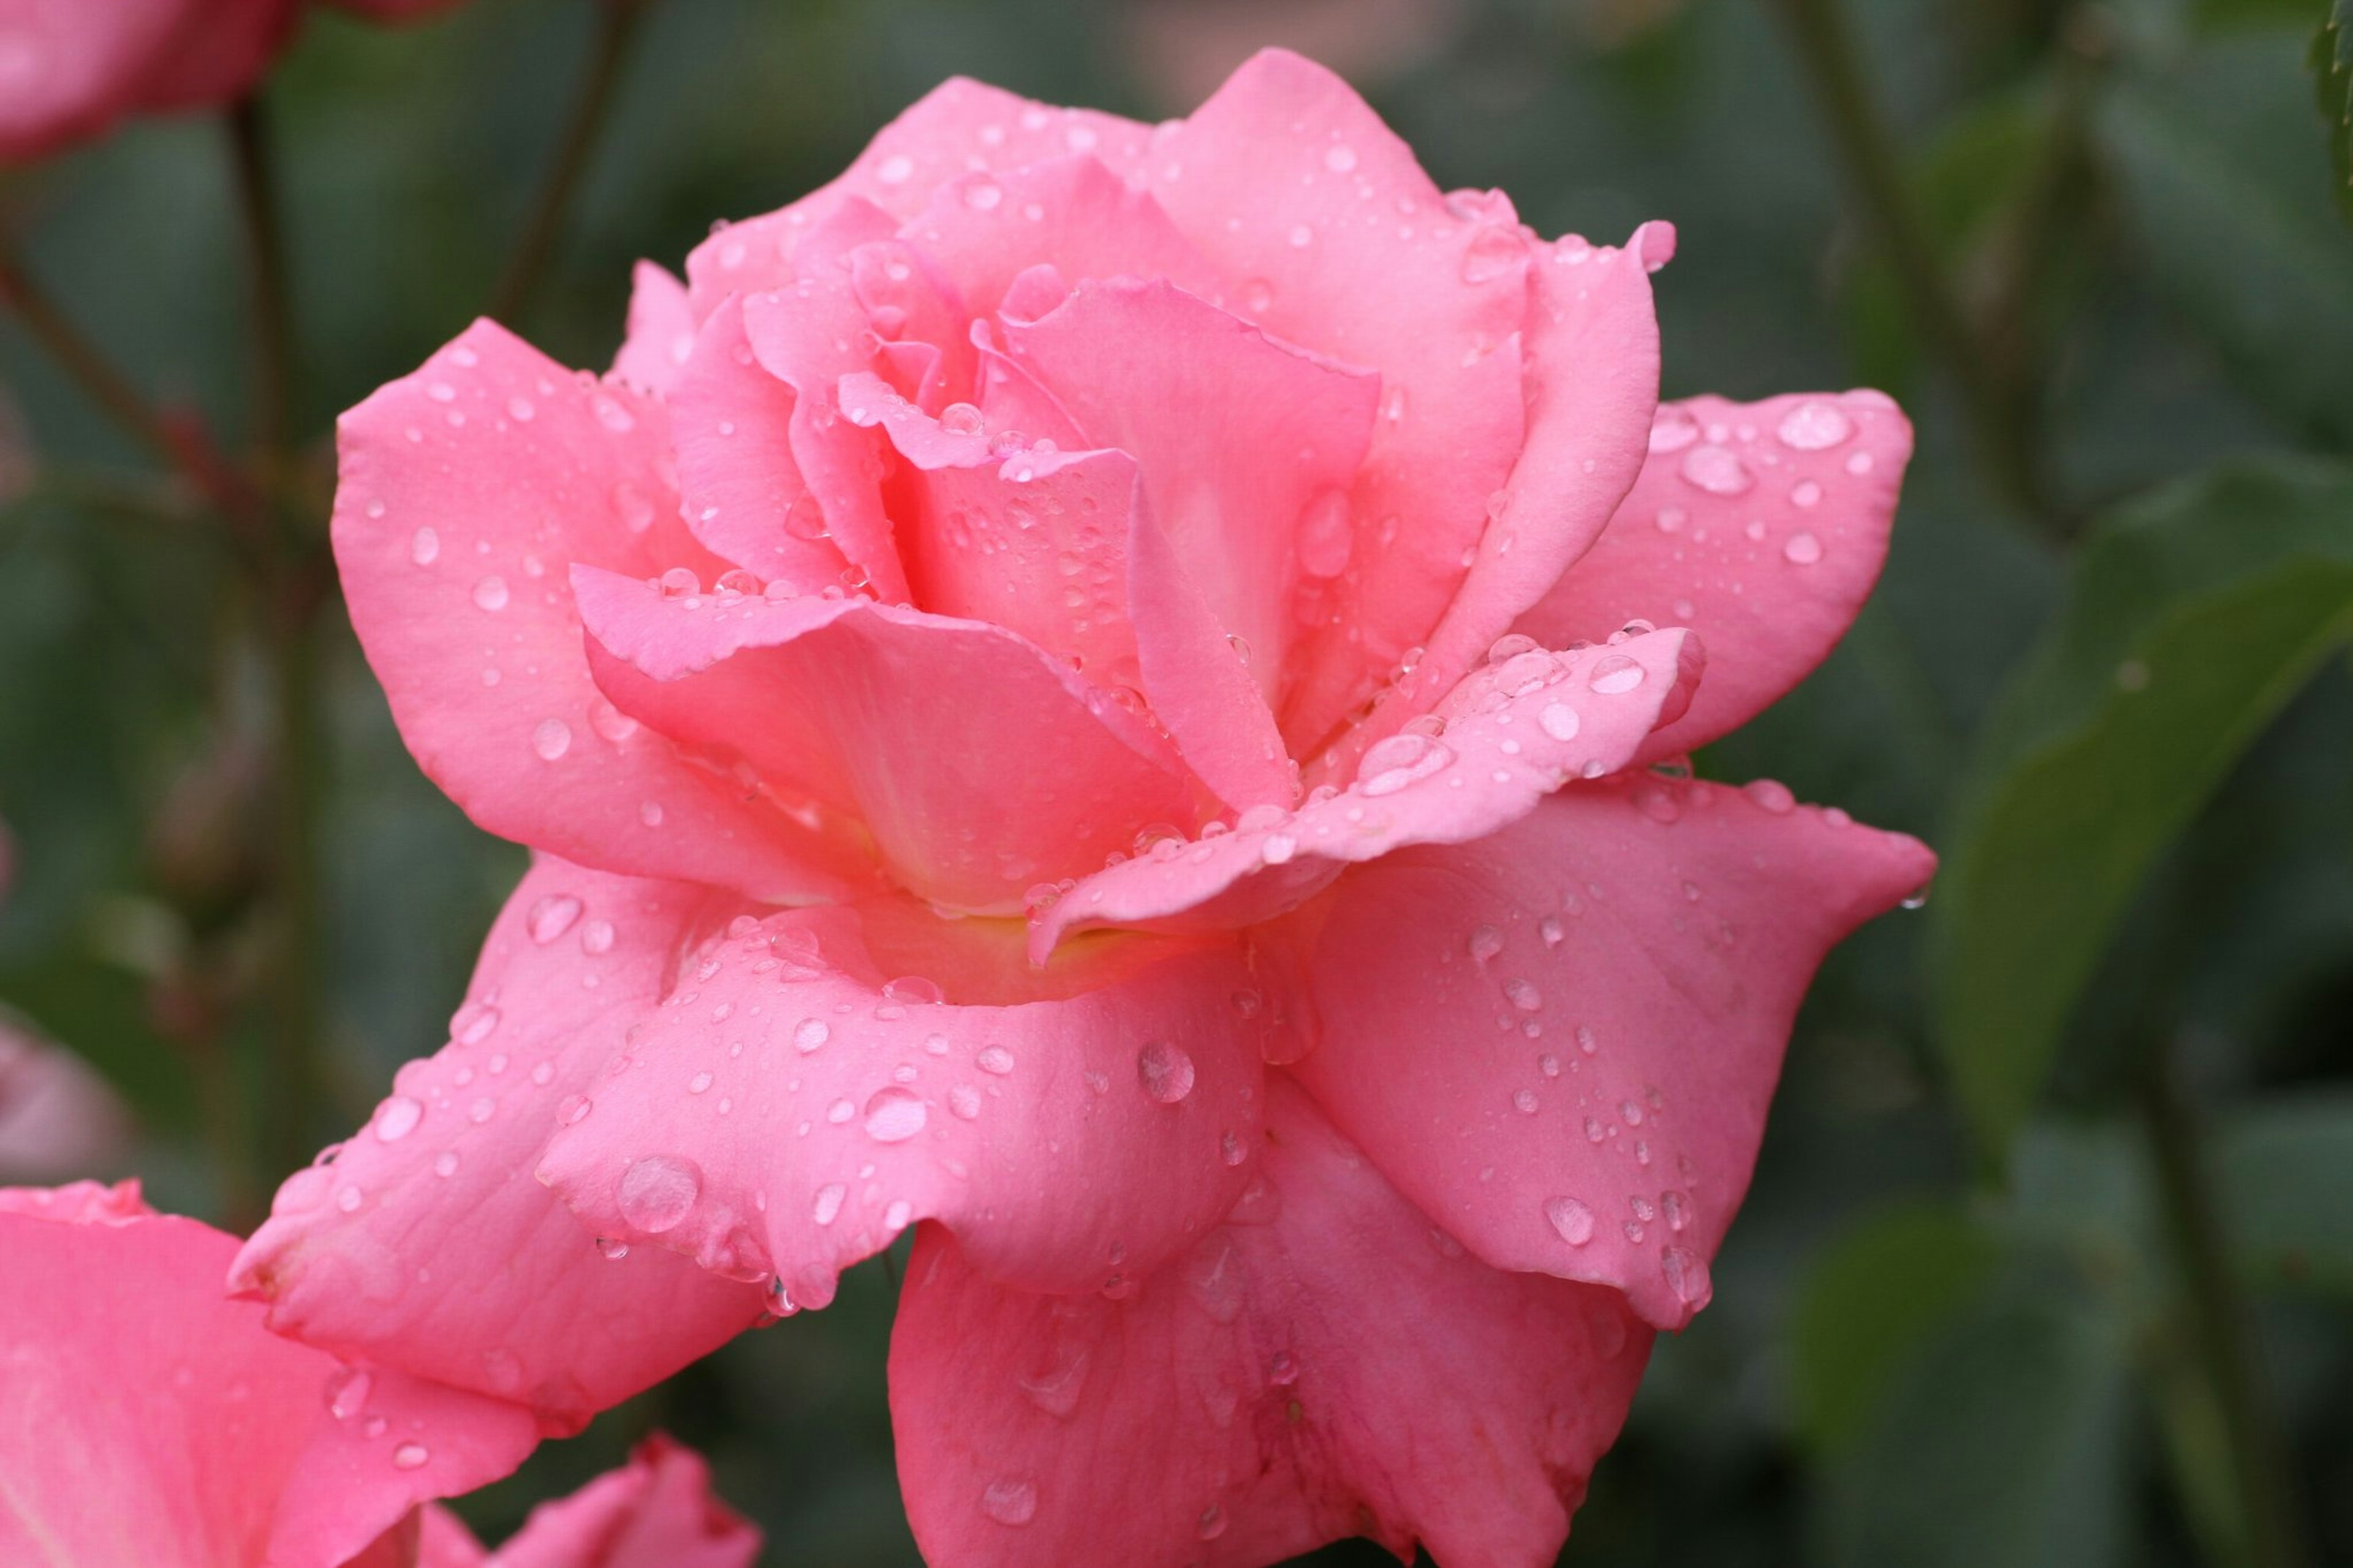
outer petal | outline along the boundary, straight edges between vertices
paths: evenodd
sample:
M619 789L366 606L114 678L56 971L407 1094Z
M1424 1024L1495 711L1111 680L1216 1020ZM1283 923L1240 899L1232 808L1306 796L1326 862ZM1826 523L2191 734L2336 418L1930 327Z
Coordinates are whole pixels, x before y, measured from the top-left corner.
M681 952L709 911L704 889L598 875L543 857L518 887L491 933L452 1042L435 1057L406 1066L366 1130L281 1187L272 1215L238 1255L233 1286L269 1300L271 1327L313 1344L531 1405L547 1430L567 1430L724 1342L760 1315L758 1291L716 1279L663 1253L613 1262L531 1173L566 1106L585 1103L631 1021L666 992Z
M848 598L668 598L638 581L583 569L575 584L594 637L597 679L623 710L699 753L739 762L765 787L857 816L904 886L944 903L973 910L1017 910L1030 885L1100 866L1108 853L1127 848L1138 821L1190 819L1190 781L1164 739L1036 646L1001 628Z
M266 1332L259 1308L222 1299L217 1283L237 1243L190 1219L153 1215L92 1222L39 1217L13 1204L0 1209L0 1363L8 1395L0 1402L0 1561L203 1568L231 1562L273 1568L332 1568L357 1553L417 1501L476 1487L512 1470L537 1439L528 1416L514 1406L399 1379L375 1397L330 1357Z
M1651 1340L1613 1292L1486 1267L1430 1225L1281 1079L1271 1080L1263 1179L1231 1223L1124 1301L1034 1296L988 1282L935 1226L919 1235L893 1336L890 1376L900 1471L913 1529L929 1560L963 1568L1078 1563L1255 1568L1339 1537L1369 1533L1407 1559L1420 1542L1443 1563L1535 1568L1553 1562L1594 1463L1618 1433Z
M1530 271L1526 438L1504 489L1490 499L1492 517L1468 573L1417 667L1399 680L1393 698L1333 747L1324 761L1340 773L1365 750L1443 696L1523 612L1536 605L1601 532L1639 474L1658 394L1658 333L1647 274L1672 255L1672 228L1654 222L1637 231L1623 250L1590 247L1578 238L1562 239Z
M1911 441L1910 424L1883 395L1860 391L1841 395L1789 395L1746 405L1708 396L1661 407L1641 477L1597 542L1514 627L1551 646L1602 638L1631 618L1692 626L1705 640L1712 655L1711 677L1684 717L1651 738L1645 759L1689 752L1745 724L1810 673L1842 636L1878 577Z
M1137 458L1152 512L1225 631L1242 639L1261 689L1274 689L1289 639L1288 597L1299 519L1312 502L1348 484L1364 461L1379 385L1378 377L1303 353L1165 280L1082 283L1062 304L1036 320L1005 322L1008 353L1059 400L1092 446L1118 447Z
M963 1237L978 1268L1038 1289L1091 1291L1154 1268L1219 1222L1249 1178L1243 1166L1257 1134L1261 1068L1251 1019L1232 1000L1250 980L1237 951L1147 945L1116 951L1103 982L1071 994L1008 1006L933 1001L944 993L930 974L885 983L857 927L842 910L797 911L740 921L699 953L681 990L634 1029L625 1075L599 1092L593 1111L558 1133L541 1173L599 1233L690 1253L707 1268L746 1279L774 1278L777 1310L830 1301L839 1269L886 1247L909 1223L938 1218ZM969 942L959 922L918 916L930 927L928 942L902 924L894 934L893 963ZM942 973L960 983L961 960L940 953Z
M661 395L672 391L694 347L697 323L689 307L683 284L659 265L641 259L634 268L626 339L616 358L612 374L644 393Z
M1199 110L1167 135L1145 165L1153 192L1184 233L1219 266L1250 318L1283 339L1382 372L1383 406L1366 468L1352 487L1345 527L1307 563L1330 566L1308 608L1319 626L1284 709L1285 731L1304 753L1436 625L1485 525L1487 500L1509 474L1523 432L1519 335L1526 308L1526 239L1501 197L1442 196L1399 141L1337 76L1293 54L1269 50L1244 65Z
M244 93L259 80L298 23L300 8L293 0L206 0L177 6L182 16L140 88L138 108L151 112L212 107Z
M602 1475L571 1496L535 1507L522 1530L500 1549L496 1568L749 1568L760 1552L761 1532L725 1506L712 1491L708 1467L699 1455L658 1433L638 1447L627 1468Z
M1302 913L1323 1044L1292 1070L1408 1196L1493 1265L1619 1286L1649 1322L1678 1328L1708 1300L1707 1264L1746 1191L1792 1017L1818 963L1838 940L1927 881L1935 858L1916 840L1847 824L1842 813L1791 806L1787 790L1642 778L1571 788L1518 823L1476 843L1408 851L1352 873L1324 907Z
M698 549L676 521L671 487L663 478L664 410L619 386L586 384L494 325L480 321L418 373L387 385L343 417L333 540L353 621L417 762L485 829L590 864L632 874L672 875L768 897L838 893L865 875L856 859L764 803L745 800L729 782L683 761L668 742L621 719L590 680L566 567L575 561L646 576L681 563L716 574L722 564Z
M1610 646L1554 655L1533 649L1478 672L1442 706L1443 737L1403 734L1366 754L1362 775L1345 792L1320 791L1296 815L1251 813L1232 831L1186 846L1168 839L1140 858L1088 877L1036 918L1030 947L1039 963L1071 932L1105 925L1185 932L1229 929L1271 918L1328 886L1349 863L1376 859L1406 844L1458 844L1482 837L1525 815L1570 777L1598 777L1626 764L1653 729L1683 712L1703 664L1699 645L1687 633L1670 629Z

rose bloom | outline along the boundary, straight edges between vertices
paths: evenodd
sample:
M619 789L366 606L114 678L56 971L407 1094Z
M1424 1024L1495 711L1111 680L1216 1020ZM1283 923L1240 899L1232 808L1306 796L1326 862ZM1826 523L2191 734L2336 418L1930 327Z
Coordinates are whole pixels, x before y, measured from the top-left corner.
M219 1284L237 1243L204 1224L149 1210L133 1183L0 1191L0 1563L83 1568L476 1568L491 1561L455 1517L424 1500L467 1489L509 1472L535 1442L533 1421L513 1405L385 1370L353 1366L266 1331L259 1307L224 1299ZM759 1535L713 1500L701 1459L659 1437L574 1498L543 1507L495 1561L513 1568L749 1568Z
M531 1405L561 1431L761 1321L828 1302L839 1270L914 1230L890 1364L900 1473L917 1540L935 1564L1261 1564L1356 1533L1455 1565L1550 1563L1660 1331L1688 1321L1747 1182L1793 1011L1826 949L1926 881L1928 851L1759 784L1700 783L1679 760L1786 692L1841 636L1879 570L1909 429L1873 393L1661 405L1650 277L1673 242L1653 224L1619 249L1533 237L1499 193L1441 193L1343 82L1279 52L1250 61L1189 120L1151 127L953 80L904 114L833 184L699 247L682 284L644 267L614 373L570 373L485 322L344 417L334 537L354 625L419 763L481 825L539 851L492 932L446 1048L403 1069L367 1130L287 1185L235 1276L297 1338Z
M198 109L227 102L251 89L295 30L301 0L0 0L0 162L28 161L102 133L125 116ZM344 10L385 22L404 21L446 8L456 0L334 0Z

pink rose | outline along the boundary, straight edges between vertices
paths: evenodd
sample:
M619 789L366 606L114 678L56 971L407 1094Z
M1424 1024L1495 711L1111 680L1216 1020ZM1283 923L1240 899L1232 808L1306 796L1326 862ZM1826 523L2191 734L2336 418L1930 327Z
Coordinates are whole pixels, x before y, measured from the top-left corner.
M1357 1532L1457 1563L1548 1563L1659 1330L1687 1321L1746 1184L1793 1012L1823 952L1930 876L1924 847L1794 802L1780 785L1701 784L1670 763L1786 692L1838 638L1876 576L1910 432L1875 393L1658 406L1650 274L1672 247L1656 224L1619 249L1535 238L1499 193L1444 195L1341 81L1293 55L1253 59L1189 120L1153 128L951 81L887 129L839 182L698 247L683 285L644 267L614 374L570 373L486 322L345 417L334 537L354 623L419 762L480 824L541 852L495 928L445 1050L414 1064L332 1166L290 1182L238 1265L282 1331L581 1421L763 1317L826 1303L840 1270L918 1225L891 1363L901 1474L918 1541L934 1563L1263 1563Z
M300 0L0 0L0 163L28 161L100 134L126 116L208 107L238 97L256 83L295 29ZM336 0L345 8L382 21L400 21L446 7L455 0Z
M425 1501L476 1487L508 1473L536 1441L532 1419L514 1406L378 1368L353 1367L266 1331L260 1308L223 1299L219 1282L237 1244L207 1226L149 1210L133 1183L0 1191L0 1352L5 1352L6 1398L0 1402L0 1563L70 1563L94 1568L477 1568L486 1555L457 1519ZM498 1559L512 1568L749 1568L760 1537L709 1496L707 1469L693 1454L657 1437L628 1467L537 1512Z

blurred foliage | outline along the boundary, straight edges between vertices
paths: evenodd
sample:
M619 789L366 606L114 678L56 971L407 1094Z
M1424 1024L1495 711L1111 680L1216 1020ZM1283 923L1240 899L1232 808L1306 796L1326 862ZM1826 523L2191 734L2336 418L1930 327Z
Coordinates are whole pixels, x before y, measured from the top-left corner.
M1358 81L1443 184L1504 187L1535 227L1615 239L1653 216L1681 226L1680 257L1658 279L1670 395L1881 383L1915 414L1920 444L1882 590L1839 653L1778 708L1699 760L1713 776L1767 775L1937 844L1950 867L1928 914L1880 921L1831 958L1800 1019L1756 1184L1715 1270L1716 1303L1658 1355L1623 1442L1600 1468L1566 1561L1588 1565L2314 1563L2353 1552L2353 684L2344 655L2353 568L2353 236L2332 211L2348 175L2347 0L1399 0L1348 14L1311 0L651 0L525 331L572 363L610 356L636 257L676 264L713 219L764 211L831 175L885 119L950 72L1156 119L1256 41L1311 43ZM0 315L0 445L1 493L0 808L23 847L17 889L0 920L0 999L89 1056L135 1105L145 1131L130 1156L160 1203L241 1224L280 1173L260 1157L288 932L283 808L315 807L326 1040L311 1121L270 1133L320 1142L357 1123L400 1059L432 1049L520 852L479 835L414 769L332 604L317 646L324 729L293 796L273 584ZM597 34L589 0L480 0L427 26L386 33L320 14L269 90L290 237L297 428L304 440L482 310L531 210ZM712 1453L724 1493L769 1527L773 1560L894 1568L916 1561L894 1498L881 1364L895 1276L880 1261L851 1275L836 1307L741 1341L466 1504L496 1534L660 1424ZM205 121L148 124L0 185L0 218L26 268L161 405L197 414L233 449L251 435L244 266L222 131ZM322 490L323 445L291 481Z

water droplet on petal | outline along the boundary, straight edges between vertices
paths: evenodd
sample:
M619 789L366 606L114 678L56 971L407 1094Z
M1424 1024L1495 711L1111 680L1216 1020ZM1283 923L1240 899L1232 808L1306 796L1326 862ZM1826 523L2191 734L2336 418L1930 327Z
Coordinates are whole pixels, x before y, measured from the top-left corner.
M1786 559L1794 564L1810 565L1820 562L1823 555L1823 548L1819 539L1811 531L1800 531L1790 535L1784 544L1783 552Z
M428 1462L430 1456L429 1451L424 1445L413 1442L405 1442L395 1447L391 1456L391 1461L396 1469L411 1470L421 1468Z
M431 564L439 555L440 542L437 531L428 526L417 529L411 540L411 559L417 565L423 566Z
M622 1174L617 1199L622 1217L633 1226L649 1234L659 1234L673 1228L685 1219L700 1196L702 1174L693 1162L671 1155L651 1155L636 1160Z
M992 1045L982 1049L976 1057L976 1063L983 1070L997 1076L1008 1075L1013 1071L1015 1065L1014 1054L1003 1047Z
M829 1026L823 1020L812 1017L804 1019L796 1027L793 1037L793 1043L797 1050L805 1055L813 1053L822 1047L830 1038Z
M1804 451L1820 450L1841 444L1851 437L1853 428L1851 419L1835 405L1820 399L1805 399L1783 417L1776 431L1780 441L1788 447Z
M924 1100L906 1088L892 1086L877 1090L866 1102L863 1125L868 1135L879 1142L894 1143L913 1138L922 1131L928 1116Z
M971 1121L976 1119L982 1108L982 1099L978 1090L968 1085L957 1084L949 1090L948 1100L950 1111L961 1120Z
M1581 1247L1590 1241L1596 1227L1595 1216L1588 1206L1575 1197L1563 1195L1551 1198L1544 1205L1546 1216L1557 1234L1571 1246Z
M1702 489L1715 495L1737 495L1750 489L1754 482L1753 476L1736 453L1727 447L1712 444L1693 447L1683 458L1680 471L1684 479Z
M554 942L569 930L583 911L583 903L578 898L567 895L551 895L541 898L533 904L526 917L526 928L533 942L543 946Z
M1588 678L1588 688L1599 695L1619 695L1632 691L1643 682L1646 673L1642 665L1630 656L1620 654L1605 655L1595 663Z
M343 1368L330 1376L325 1386L327 1408L336 1420L346 1420L364 1410L372 1390L372 1374L364 1368Z
M1184 1100L1194 1089L1197 1070L1188 1054L1174 1044L1155 1041L1144 1046L1137 1056L1137 1076L1147 1096L1159 1104L1173 1105Z
M828 1226L838 1217L847 1194L846 1184L836 1183L821 1186L814 1195L811 1212L812 1221L820 1226Z
M534 729L532 742L533 751L542 760L552 763L560 760L569 749L572 738L570 727L561 719L550 718L541 721Z
M424 1113L424 1107L419 1100L406 1095L395 1095L381 1102L374 1121L374 1132L380 1142L389 1143L404 1138L418 1125Z
M502 610L509 603L510 595L509 589L503 579L495 575L482 577L476 584L472 593L473 601L482 611L492 612Z
M1029 1523L1035 1516L1038 1501L1037 1488L1027 1479L1001 1479L990 1483L983 1491L979 1505L983 1514L1001 1524L1017 1527Z

